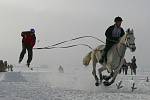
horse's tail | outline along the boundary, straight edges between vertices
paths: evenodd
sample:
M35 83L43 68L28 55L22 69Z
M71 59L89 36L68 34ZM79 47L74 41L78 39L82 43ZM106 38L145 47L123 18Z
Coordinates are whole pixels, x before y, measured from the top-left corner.
M91 58L91 55L92 51L88 53L83 59L83 65L88 66L90 62Z

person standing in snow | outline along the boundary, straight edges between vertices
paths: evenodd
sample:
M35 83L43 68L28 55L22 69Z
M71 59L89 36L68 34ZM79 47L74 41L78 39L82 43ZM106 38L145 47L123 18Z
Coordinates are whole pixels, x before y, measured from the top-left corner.
M131 60L131 66L130 64L131 70L131 75L134 73L136 76L136 70L137 68L136 59L134 55L133 58Z
M23 59L27 49L28 53L27 66L29 67L32 60L33 54L33 48L35 44L36 40L35 31L34 29L30 29L30 31L25 31L21 33L22 39L22 50L19 58L19 62L20 64Z

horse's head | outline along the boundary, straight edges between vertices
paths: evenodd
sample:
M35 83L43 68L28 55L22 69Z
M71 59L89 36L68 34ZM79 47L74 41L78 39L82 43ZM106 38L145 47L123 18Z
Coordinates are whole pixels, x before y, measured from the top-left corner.
M133 53L136 49L135 42L135 39L133 29L131 30L129 29L131 28L127 29L126 33L121 40L121 43L125 44L127 48L128 47Z

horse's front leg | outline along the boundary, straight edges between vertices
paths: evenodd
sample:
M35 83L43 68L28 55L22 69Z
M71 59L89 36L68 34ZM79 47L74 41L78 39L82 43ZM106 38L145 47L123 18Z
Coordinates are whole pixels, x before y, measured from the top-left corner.
M113 74L113 72L111 68L111 66L112 65L108 64L106 65L104 70L107 69L107 72L111 74L107 76L105 75L103 75L102 78L103 80L108 81L112 78Z
M113 76L113 72L111 72L109 76L103 75L103 78L105 81L109 81Z
M99 86L99 80L96 74L96 62L93 61L93 69L92 73L94 77L96 82L95 85L98 86Z
M110 81L105 81L102 83L106 86L109 86L114 83L118 73L114 73L111 81L109 82Z
M102 66L102 67L98 69L100 79L100 83L102 83L103 77L102 73L105 69L106 71L106 67Z
M111 73L112 79L109 83L109 81L105 81L102 83L106 86L109 86L114 83L117 76L119 72L120 68L117 69L113 72Z

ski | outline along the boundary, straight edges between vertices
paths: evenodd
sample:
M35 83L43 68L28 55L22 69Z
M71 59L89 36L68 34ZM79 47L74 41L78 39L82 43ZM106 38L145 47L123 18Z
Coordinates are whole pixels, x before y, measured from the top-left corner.
M31 70L33 70L32 66L31 68L30 65L26 64L27 67Z

